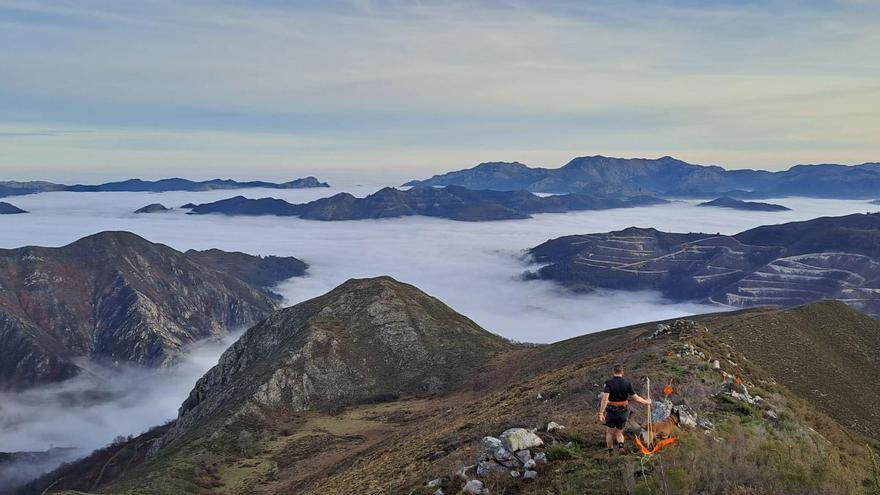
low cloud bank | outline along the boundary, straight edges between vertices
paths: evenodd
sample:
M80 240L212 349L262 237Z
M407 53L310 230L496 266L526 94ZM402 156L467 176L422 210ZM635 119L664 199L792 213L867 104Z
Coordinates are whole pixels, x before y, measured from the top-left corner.
M180 210L160 215L133 215L135 209L156 201L172 208L187 202L207 202L238 194L250 197L278 197L297 203L340 192L334 188L317 190L270 190L151 193L50 193L17 198L17 204L32 213L0 218L1 248L28 245L60 246L100 230L127 230L181 250L216 248L259 254L296 256L311 264L307 277L294 278L277 287L291 305L322 294L350 278L388 275L417 286L491 331L523 342L551 342L598 330L642 322L720 310L718 306L671 302L652 292L599 291L588 294L574 294L549 281L522 281L521 276L529 267L523 250L557 236L614 230L635 226L682 232L735 233L758 225L808 219L818 216L880 210L866 202L788 198L771 201L793 208L791 212L769 213L695 207L694 201L642 208L540 215L528 220L470 223L420 217L342 222L318 222L293 218L255 217L189 216ZM0 451L41 451L54 447L75 447L88 450L108 444L117 435L136 434L175 417L177 409L197 379L212 365L231 340L198 344L177 366L165 370L121 369L97 369L64 383L16 394L0 394ZM347 189L360 196L376 191L373 186Z

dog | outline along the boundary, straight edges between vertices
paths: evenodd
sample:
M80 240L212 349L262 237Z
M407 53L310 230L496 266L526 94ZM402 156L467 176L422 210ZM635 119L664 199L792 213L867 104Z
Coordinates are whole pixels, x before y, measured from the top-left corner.
M662 421L652 424L654 438L649 439L649 443L654 443L655 440L660 439L670 438L678 425L680 420L679 414L677 411L673 411L669 416Z

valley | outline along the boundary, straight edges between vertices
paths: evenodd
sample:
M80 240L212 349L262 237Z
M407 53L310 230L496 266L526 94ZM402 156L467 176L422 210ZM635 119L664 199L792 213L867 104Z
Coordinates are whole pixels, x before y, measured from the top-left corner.
M625 493L665 486L678 490L771 488L777 493L849 493L871 477L870 454L850 440L855 433L876 444L879 396L847 378L856 370L871 381L880 371L869 350L880 344L880 324L840 303L823 302L786 310L760 309L620 328L538 347L504 343L412 286L382 277L350 281L324 296L284 310L246 333L194 388L175 422L101 451L41 479L20 493L38 493L46 484L91 493L351 493L432 492L456 493L466 480L479 480L491 490L534 495L550 490L575 490L579 493ZM690 412L694 424L680 427L680 441L634 476L633 456L609 462L600 445L599 426L593 418L597 389L614 362L624 363L641 391L643 376L650 376L658 389L672 382L670 403ZM550 464L538 468L536 482L473 471L482 438L512 427L537 428ZM386 359L364 367L355 364L359 380L321 373L322 369L346 370L334 363L340 359L360 364L359 333L379 334L372 344ZM780 449L789 455L766 457L766 469L750 469L750 462L732 461L742 454L755 455L767 449ZM242 365L268 345L282 361L252 370ZM409 368L426 344L434 347L432 358L447 361L443 367ZM834 402L855 393L864 397L863 406L843 412ZM340 387L301 387L306 376L335 381ZM788 343L798 348L797 358L784 366L778 357L789 352ZM392 381L378 379L400 366L410 371ZM546 431L549 421L565 424L565 429ZM447 373L464 373L465 379L446 381ZM376 312L377 307L406 309L406 317L395 310ZM323 403L323 399L342 396L343 402ZM434 478L440 481L429 491L423 487ZM732 476L719 478L717 472L726 469ZM818 354L829 367L817 363Z

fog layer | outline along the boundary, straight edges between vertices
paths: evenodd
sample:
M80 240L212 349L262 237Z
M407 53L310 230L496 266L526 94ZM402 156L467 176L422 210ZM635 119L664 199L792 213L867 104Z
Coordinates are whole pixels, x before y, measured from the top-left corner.
M278 288L290 305L328 291L349 278L388 275L413 284L440 299L489 330L519 341L552 342L596 330L720 309L693 303L672 303L651 292L600 291L590 294L574 295L547 281L521 281L521 273L529 267L523 257L524 250L551 238L563 235L622 229L629 226L654 227L662 230L732 234L758 225L880 209L864 202L791 198L769 200L790 207L793 211L773 213L697 207L695 200L642 208L540 215L528 220L470 223L420 217L364 221L324 222L272 217L189 216L179 209L169 213L133 215L133 210L156 201L172 208L188 202L206 202L241 194L250 197L274 196L297 203L335 194L339 189L261 190L153 193L51 193L13 198L9 201L31 212L25 215L0 216L0 247L31 245L59 246L101 230L127 230L180 250L216 248L266 255L293 255L311 264L307 277L290 279ZM214 363L225 344L202 344L178 367L160 372L133 369L111 373L101 369L60 385L0 396L0 451L33 450L72 446L89 449L105 445L118 435L136 434L172 418L197 378ZM373 187L351 187L345 189L361 196L377 190Z

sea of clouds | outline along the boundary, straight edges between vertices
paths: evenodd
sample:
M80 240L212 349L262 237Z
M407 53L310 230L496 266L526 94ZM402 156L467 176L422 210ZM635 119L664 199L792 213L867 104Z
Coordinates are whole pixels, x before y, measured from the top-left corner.
M667 205L603 211L537 215L528 220L470 223L421 217L359 221L323 222L284 217L239 217L186 215L186 211L136 215L132 211L152 202L175 208L187 202L208 202L240 194L249 197L276 197L299 203L345 191L361 196L374 192L377 187L355 186L341 188L294 190L254 190L152 193L49 193L3 199L31 212L26 215L0 216L0 249L31 245L60 246L102 230L126 230L180 250L217 248L263 255L295 256L310 264L307 276L284 281L277 289L290 305L321 294L350 278L388 275L415 285L497 334L523 342L552 342L598 330L722 309L715 306L667 301L654 292L599 291L588 294L572 294L547 281L522 281L521 274L530 267L523 251L549 239L564 235L617 230L631 226L652 227L667 231L733 234L758 225L809 219L821 216L880 210L880 206L855 201L788 198L769 200L792 208L789 212L750 212L696 206L696 201L677 201ZM229 341L197 344L178 367L160 372L130 369L109 373L102 369L59 385L29 390L23 394L0 394L0 451L28 451L71 446L87 450L105 445L118 435L136 434L175 417L178 407L197 378L212 366ZM98 390L106 400L70 400Z

